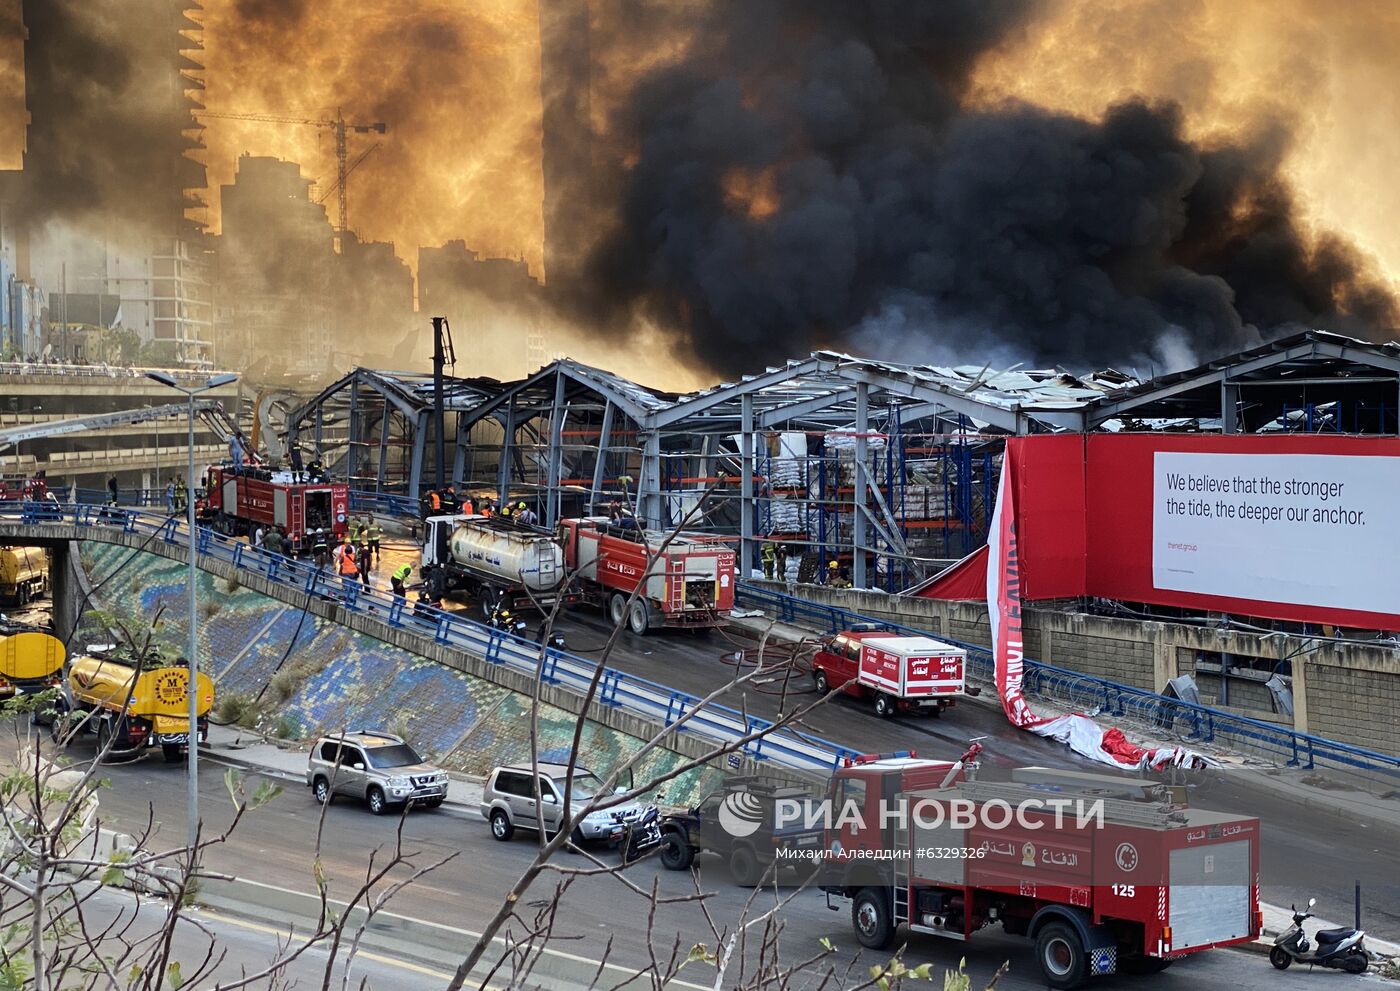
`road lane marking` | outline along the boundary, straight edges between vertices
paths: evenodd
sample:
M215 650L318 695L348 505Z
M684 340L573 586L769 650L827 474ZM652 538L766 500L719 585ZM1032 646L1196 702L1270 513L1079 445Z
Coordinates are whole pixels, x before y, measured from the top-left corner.
M387 956L363 949L358 949L355 956L422 975L444 979L449 979L453 977L452 973L433 969L404 960ZM288 937L294 935L291 929L281 929L241 919L220 913L204 910L204 914L213 917L221 923L248 930L280 937ZM504 989L487 986L487 991L504 991ZM325 941L312 948L326 947Z
M452 978L453 974L435 970L403 960L382 955L362 949L357 952L357 956L409 971L438 978ZM290 929L281 929L245 920L204 908L205 914L234 926L272 935L284 937L292 934ZM673 978L665 983L665 987L698 991L711 991L709 986L699 985ZM545 952L568 957L576 961L597 965L598 961L545 947ZM487 985L487 991L505 991L505 989ZM608 966L627 970L620 965L609 964ZM638 979L644 979L644 975L638 975Z

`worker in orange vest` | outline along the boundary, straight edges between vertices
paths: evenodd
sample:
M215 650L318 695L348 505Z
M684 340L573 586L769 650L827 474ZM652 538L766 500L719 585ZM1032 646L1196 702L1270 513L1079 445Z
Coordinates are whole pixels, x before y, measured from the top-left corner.
M356 560L356 555L354 547L347 537L338 554L338 572L343 578L354 579L359 575L359 569Z

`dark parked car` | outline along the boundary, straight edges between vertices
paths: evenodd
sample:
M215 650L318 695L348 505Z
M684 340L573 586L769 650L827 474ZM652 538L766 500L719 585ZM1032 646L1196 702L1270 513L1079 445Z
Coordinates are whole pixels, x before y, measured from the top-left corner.
M751 887L764 879L773 863L809 871L816 866L822 843L821 826L805 826L806 815L796 816L794 812L822 799L816 792L777 778L762 776L733 777L697 805L685 811L673 811L663 817L660 858L666 869L687 870L698 854L711 853L725 859L736 883ZM779 803L787 821L778 825Z

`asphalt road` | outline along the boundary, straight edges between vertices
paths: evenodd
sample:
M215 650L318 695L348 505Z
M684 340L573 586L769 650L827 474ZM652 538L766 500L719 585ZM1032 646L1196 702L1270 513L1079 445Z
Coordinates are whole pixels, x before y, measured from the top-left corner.
M1022 766L1063 761L1063 748L1038 737L1012 729L998 709L965 700L939 717L913 715L884 719L875 716L868 703L842 696L802 717L798 728L834 742L876 753L912 749L925 756L952 760L965 751L972 738L984 738L984 757L989 763ZM755 642L716 630L704 638L682 631L660 631L641 638L624 631L607 660L610 666L700 697L733 679L740 670L723 657ZM810 675L801 671L784 680L779 674L760 676L720 697L720 703L770 720L809 703L816 697ZM600 656L612 626L599 611L584 608L575 611L560 623L570 651L588 658ZM781 643L773 649L781 655Z
M1379 822L1359 822L1343 816L1299 808L1292 798L1272 790L1258 771L1235 771L1194 774L1192 804L1216 810L1260 817L1264 827L1261 860L1262 899L1283 906L1318 898L1317 915L1344 923L1353 919L1355 881L1363 884L1363 926L1387 939L1400 939L1400 827ZM1050 766L1104 772L1104 767L1077 756L1063 746L1012 727L998 707L966 700L939 718L912 715L882 720L857 700L838 697L804 717L802 724L818 735L871 752L913 749L926 757L952 759L962 753L971 738L985 738L981 761L992 766ZM624 631L609 659L610 665L698 695L733 677L735 668L720 658L734 646L717 631L705 639L673 632L638 637ZM562 623L571 650L586 653L605 644L611 626L597 613L580 609ZM774 719L783 699L749 685L722 701L737 708L741 700L753 714ZM812 699L810 678L803 674L791 680L787 711Z
M277 941L285 935L282 928L192 908L183 913L176 927L171 960L180 964L187 980L207 957L212 944L218 962L199 987L210 987L221 981L230 982L262 973L278 959L285 959L286 951ZM329 967L333 987L339 988L348 974L352 988L363 978L374 989L415 989L445 985L448 974L438 968L391 953L365 949L355 953L347 965L348 946L336 948L336 961L330 962L330 946L317 943L279 969L277 988L321 988ZM98 932L119 918L132 940L153 935L165 924L166 905L158 900L138 900L126 891L109 889L95 893L84 905L83 915L91 932ZM260 979L251 986L258 989L272 986L268 979Z
M531 840L522 833L507 844L493 841L484 823L438 812L412 813L405 827L406 842L419 862L456 852L457 858L403 892L389 907L391 911L469 929L481 926L529 860ZM309 891L319 809L304 789L293 785L267 806L246 818L228 842L209 851L207 867L271 884ZM562 900L557 935L569 952L597 959L611 940L613 962L636 965L648 958L647 904L610 877L580 878ZM111 787L102 793L102 815L111 827L137 829L153 811L162 835L174 840L182 835L183 776L156 759L110 768ZM1150 980L1150 987L1164 991L1224 987L1246 991L1311 987L1322 975L1273 971L1261 956L1219 950L1193 957ZM392 842L395 820L370 816L363 808L341 800L327 811L320 853L334 893L345 893L355 884L372 852ZM905 960L953 968L964 955L975 980L988 978L1005 959L1012 967L999 989L1040 988L1028 943L990 929L966 945L915 935ZM817 952L820 938L830 938L842 959L853 958L857 949L845 912L829 913L819 892L802 892L781 912L783 950L789 960ZM659 906L651 932L659 951L713 939L697 905ZM715 892L707 906L718 924L733 926L740 918L747 891L733 886L718 863L698 861L703 889ZM218 767L208 767L201 777L203 812L210 829L222 829L233 813ZM645 861L628 868L628 877L647 889L654 883L664 896L692 893L690 877ZM377 988L435 987L436 978L387 974L370 983ZM526 912L549 898L550 882L542 879L523 899ZM1142 986L1141 979L1115 978L1095 983L1102 990ZM754 898L761 910L771 904L771 893ZM582 858L565 856L565 866L582 865ZM611 863L614 855L600 851L599 856Z

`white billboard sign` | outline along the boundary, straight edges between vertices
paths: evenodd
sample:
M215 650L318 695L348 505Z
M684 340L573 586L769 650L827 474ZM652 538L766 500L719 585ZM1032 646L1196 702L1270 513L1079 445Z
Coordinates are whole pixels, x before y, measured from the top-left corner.
M1158 452L1154 456L1152 560L1154 586L1158 589L1400 615L1400 457L1364 456Z

